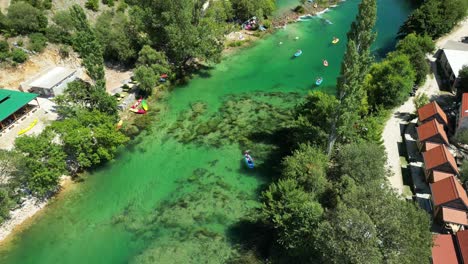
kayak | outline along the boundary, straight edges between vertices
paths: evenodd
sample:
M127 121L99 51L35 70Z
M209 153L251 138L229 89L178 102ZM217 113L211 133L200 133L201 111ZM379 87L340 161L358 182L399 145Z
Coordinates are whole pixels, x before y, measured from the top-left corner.
M252 159L247 157L244 157L246 164L248 168L253 169L254 167L254 163Z
M329 61L325 60L324 59L323 64L325 67L328 67L328 62Z
M133 109L137 108L140 104L142 100L142 98L138 99L131 107Z
M122 127L123 123L123 120L121 120L117 123L116 128L116 130L118 130Z
M21 131L18 132L18 135L21 135L29 131L30 130L37 124L38 120L39 119L34 119L32 123L26 128L21 130Z
M147 111L143 109L137 109L139 110L135 109L129 109L130 111L135 113L138 114L146 114Z
M319 85L323 82L323 78L318 78L316 81L316 85L318 86Z
M296 57L298 57L302 55L302 50L298 50L294 55Z
M332 39L332 44L337 44L339 41L339 39L337 38L333 40Z
M146 102L146 100L142 100L141 104L143 109L146 111L148 110L147 100Z

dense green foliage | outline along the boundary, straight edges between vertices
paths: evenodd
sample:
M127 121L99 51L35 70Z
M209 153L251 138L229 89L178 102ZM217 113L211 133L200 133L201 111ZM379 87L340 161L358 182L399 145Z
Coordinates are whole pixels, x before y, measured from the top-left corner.
M8 11L6 18L6 23L8 27L13 33L22 34L44 31L48 25L48 21L46 17L42 11L26 2L21 1L12 4L9 6Z
M368 66L372 61L370 50L371 45L375 39L375 34L373 30L376 21L377 5L375 0L364 0L360 3L358 14L355 21L351 24L351 28L348 34L348 41L345 53L337 83L337 96L339 104L334 114L334 118L329 136L327 147L327 153L330 155L337 140L344 140L349 137L350 127L359 120L359 113L361 110L361 101L365 94L362 85L362 81L368 70Z
M293 179L307 191L314 195L318 196L322 195L327 187L326 171L328 164L328 158L322 151L307 144L301 144L299 148L294 151L293 155L286 157L283 162L284 167L282 177L289 179Z
M15 142L15 148L24 155L20 167L22 171L22 181L31 192L39 197L43 197L56 190L59 182L59 177L66 173L66 164L65 160L66 154L60 146L52 142L53 138L51 134L43 133L38 136L27 136L19 137Z
M29 40L28 49L37 52L39 52L43 51L47 44L47 38L41 33L34 33L29 35Z
M275 7L275 0L260 0L256 1L244 0L231 0L232 6L235 16L240 19L244 21L254 16L261 17L265 15L270 15L274 11Z
M294 123L295 129L295 140L301 142L309 141L320 146L326 146L329 133L329 129L331 126L333 121L333 117L331 113L335 110L339 102L334 96L318 91L314 91L308 95L305 102L296 109L296 119Z
M373 143L363 142L361 143L354 143L346 145L340 147L335 156L337 175L341 177L347 176L353 179L357 184L361 184L363 185L369 182L376 181L384 181L387 174L385 170L386 159L386 155L383 147Z
M383 147L379 145L384 122L388 112L383 108L390 108L404 101L416 80L423 81L427 72L424 55L434 49L430 38L410 35L399 43L397 50L382 61L371 65L372 58L369 49L374 37L371 30L375 21L375 2L363 0L357 20L348 35L349 40L338 84L338 98L319 92L310 93L304 102L295 111L296 118L290 126L297 149L283 160L283 168L278 182L272 183L262 196L261 220L265 226L265 230L274 230L275 243L269 248L268 259L275 263L415 263L423 259L429 259L431 244L430 220L426 213L414 204L400 199L387 185L386 153ZM328 160L323 151L334 136L339 142ZM410 59L418 59L419 65L410 63ZM374 18L369 20L368 14L374 14ZM361 84L359 76L366 79ZM303 142L312 142L315 147ZM256 258L249 253L249 259Z
M151 94L152 90L155 86L161 75L162 74L171 74L171 68L164 53L156 51L146 44L139 52L139 57L137 61L137 66L139 66L135 69L134 76L135 80L139 83L139 87L142 92L146 94Z
M447 33L460 21L466 16L468 8L468 2L465 0L429 0L424 2L421 6L414 11L400 29L400 36L405 36L411 33L415 33L423 35L427 35L435 39Z
M96 88L105 90L105 81L104 64L102 47L98 40L94 31L89 24L89 23L83 9L79 5L75 5L70 8L70 13L76 33L72 37L73 48L79 53L82 58L82 63L87 71L87 73L95 83Z
M399 41L396 48L398 53L404 54L408 56L416 75L416 84L420 85L424 83L427 75L430 71L430 67L425 55L432 52L435 48L435 44L428 35L422 36L411 33L403 39Z
M108 11L101 14L97 19L94 27L96 34L96 36L103 48L103 52L104 58L108 61L116 61L126 63L130 63L136 60L138 52L141 47L136 39L138 39L137 32L125 13L119 12L115 13Z
M415 73L407 55L395 53L396 54L390 54L386 59L379 63L373 64L365 81L365 87L367 91L369 104L375 108L381 106L385 108L392 108L403 103L405 101L415 82Z
M54 99L57 105L57 112L64 117L70 117L76 115L76 112L85 109L89 111L96 110L114 117L117 115L117 103L114 97L110 96L103 90L84 82L78 81L68 83L68 86L63 95L58 96Z
M126 142L127 138L121 133L115 129L115 125L116 121L114 117L105 114L96 110L89 111L85 110L77 111L74 117L54 122L51 129L59 135L62 142L62 146L67 155L67 160L73 161L76 170L89 168L110 160L114 158L118 146Z
M413 100L414 106L415 104L415 109L418 109L427 104L430 103L430 98L424 93L417 95Z
M22 63L26 61L28 57L28 55L22 50L18 48L14 48L16 49L13 49L10 55L11 59L15 62L18 63Z
M323 213L323 208L319 203L313 200L311 195L302 189L294 179L286 179L270 185L269 189L263 193L263 201L264 206L262 208L263 214L266 221L272 224L273 228L278 231L278 237L277 242L287 249L300 247L303 243L303 240L312 235L315 228Z
M87 0L85 4L85 6L86 8L91 10L94 11L98 11L99 9L99 0Z
M463 183L467 182L468 180L468 161L466 160L464 160L460 168L460 178Z

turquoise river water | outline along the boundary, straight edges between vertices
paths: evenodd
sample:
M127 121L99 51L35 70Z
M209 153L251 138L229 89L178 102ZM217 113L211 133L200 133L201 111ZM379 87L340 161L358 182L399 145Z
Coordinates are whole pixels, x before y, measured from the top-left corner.
M116 160L87 176L84 182L75 184L48 205L29 225L2 244L0 250L0 263L223 263L236 251L231 227L251 210L259 206L258 192L271 176L265 162L276 147L267 142L253 138L252 133L268 133L278 123L291 117L290 109L312 88L333 92L345 46L346 33L357 12L358 0L348 0L320 16L293 24L233 55L227 57L212 69L191 80L188 85L176 88L166 100L167 110L162 112L152 127L152 132L138 138L138 142L124 149ZM412 9L407 0L379 0L377 29L378 37L374 47L377 56L381 56L394 47L397 30ZM241 160L243 147L250 148L258 166L253 170L246 170ZM284 9L296 5L297 1L279 0L279 6ZM317 76L322 76L325 82L319 87L312 86ZM293 59L292 55L300 48L303 56ZM336 45L331 44L333 35L342 40ZM322 66L322 59L328 59L329 67Z

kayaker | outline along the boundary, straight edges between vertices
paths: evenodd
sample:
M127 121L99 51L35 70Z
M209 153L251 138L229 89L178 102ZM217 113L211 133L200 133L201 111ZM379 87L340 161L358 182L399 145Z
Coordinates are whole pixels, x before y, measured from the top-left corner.
M326 68L328 65L328 61L324 59L323 60L323 64Z
M245 158L251 161L253 161L253 159L250 155L250 153L249 155L250 150L246 150L244 153Z

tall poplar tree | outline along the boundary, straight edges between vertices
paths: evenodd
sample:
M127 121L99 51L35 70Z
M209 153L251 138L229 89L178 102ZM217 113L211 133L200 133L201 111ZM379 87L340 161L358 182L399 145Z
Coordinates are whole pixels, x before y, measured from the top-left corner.
M98 40L94 31L91 27L84 11L79 5L73 5L70 9L70 13L76 32L73 37L73 47L81 55L83 65L86 69L89 76L95 83L96 88L99 88L105 91L105 76L104 67L103 50L101 45Z
M370 52L370 47L375 39L376 35L373 31L376 21L377 7L376 0L362 0L356 19L352 24L350 30L347 35L348 41L345 55L341 67L341 73L337 81L337 96L339 104L334 114L334 118L331 128L327 148L328 155L330 155L336 142L340 138L345 138L351 133L353 124L359 119L359 111L362 97L366 95L362 87L362 83L372 61L372 56Z

